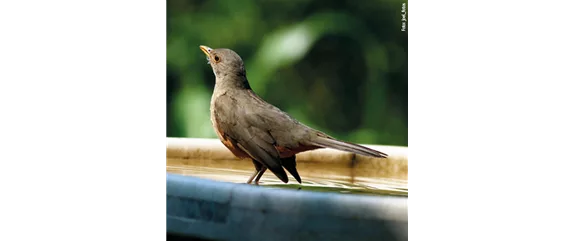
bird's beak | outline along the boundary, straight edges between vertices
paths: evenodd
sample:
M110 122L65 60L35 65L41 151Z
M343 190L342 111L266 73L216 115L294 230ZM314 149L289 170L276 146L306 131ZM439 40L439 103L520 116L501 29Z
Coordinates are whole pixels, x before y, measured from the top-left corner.
M200 45L200 49L205 53L207 57L210 57L210 53L212 50L210 47L202 45Z

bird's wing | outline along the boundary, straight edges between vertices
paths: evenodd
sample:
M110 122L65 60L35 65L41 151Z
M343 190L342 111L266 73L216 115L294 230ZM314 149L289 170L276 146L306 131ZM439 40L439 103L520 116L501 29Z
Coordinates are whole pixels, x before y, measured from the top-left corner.
M246 121L252 125L257 125L265 129L274 140L276 145L281 148L296 149L300 148L300 139L306 139L313 130L302 124L285 112L263 100L252 91L246 91L247 97L245 100L250 100L249 104L244 105L249 115L246 115Z
M244 103L239 103L237 99L230 95L225 94L218 97L215 102L215 109L214 113L218 126L226 137L230 138L234 142L245 152L252 158L266 166L269 169L280 179L287 184L288 178L286 173L282 167L279 152L274 148L275 141L268 131L260 125L253 124L251 118L253 113L250 113L249 108L245 108Z

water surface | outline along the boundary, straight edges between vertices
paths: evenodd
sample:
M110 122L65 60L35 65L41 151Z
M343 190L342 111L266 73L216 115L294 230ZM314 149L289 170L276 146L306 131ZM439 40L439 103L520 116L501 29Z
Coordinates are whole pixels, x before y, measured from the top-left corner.
M358 168L345 165L339 165L331 163L307 162L298 162L297 167L303 183L299 184L294 178L289 175L289 184L282 183L272 172L268 171L263 175L260 181L260 185L271 188L287 188L313 191L347 193L357 193L373 195L385 195L408 196L407 177L407 173L387 173L383 170L368 168ZM204 160L172 158L167 158L167 172L172 173L228 182L239 183L245 183L255 170L251 162L243 160Z

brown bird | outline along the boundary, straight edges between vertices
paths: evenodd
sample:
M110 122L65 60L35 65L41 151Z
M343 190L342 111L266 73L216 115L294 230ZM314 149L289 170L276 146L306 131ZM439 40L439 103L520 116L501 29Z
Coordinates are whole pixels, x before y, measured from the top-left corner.
M201 45L200 49L205 53L216 77L215 86L211 100L210 113L213 126L219 138L226 147L238 158L250 158L255 166L256 172L247 180L248 185L255 179L255 184L259 185L259 180L268 168L282 181L288 184L288 177L283 167L301 184L301 179L296 168L295 154L302 152L322 148L331 148L367 156L386 158L387 154L359 145L334 139L322 132L313 129L299 122L278 108L268 103L253 92L246 77L246 72L243 61L239 55L230 49L214 49Z

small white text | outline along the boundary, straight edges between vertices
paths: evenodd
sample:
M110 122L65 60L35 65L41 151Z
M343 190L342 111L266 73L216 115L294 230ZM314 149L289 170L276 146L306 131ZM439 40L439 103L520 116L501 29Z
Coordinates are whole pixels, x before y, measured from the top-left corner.
M401 31L406 31L407 27L407 17L406 19L407 14L406 7L406 3L402 3L402 7L401 14L402 18L401 20L402 24Z

